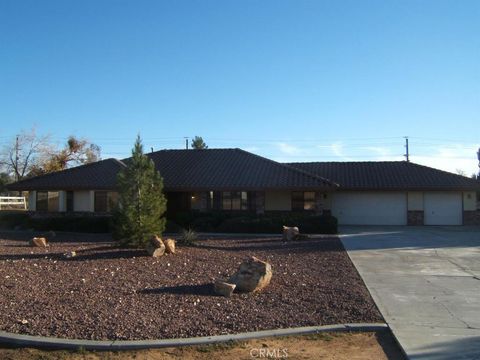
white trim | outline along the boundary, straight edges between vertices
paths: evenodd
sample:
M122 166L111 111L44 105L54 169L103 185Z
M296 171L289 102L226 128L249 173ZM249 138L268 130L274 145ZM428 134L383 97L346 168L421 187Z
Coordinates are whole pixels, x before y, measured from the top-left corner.
M2 205L6 206L10 208L12 206L19 206L23 207L23 210L27 210L27 205L26 198L22 196L20 197L4 196L0 196L0 210L2 210Z

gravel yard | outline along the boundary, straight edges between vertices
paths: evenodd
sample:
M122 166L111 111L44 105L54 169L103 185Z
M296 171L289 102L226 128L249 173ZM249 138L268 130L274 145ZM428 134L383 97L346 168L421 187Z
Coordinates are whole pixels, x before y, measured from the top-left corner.
M177 247L177 254L156 258L148 257L144 251L117 248L108 235L76 234L61 233L51 240L49 248L31 248L27 242L33 235L27 232L0 232L0 329L14 333L84 339L108 339L131 340L202 336L289 327L362 322L382 322L382 317L337 237L325 237L284 244L280 237L237 238L202 240L194 247ZM248 294L234 293L230 299L213 295L212 280L227 277L236 271L240 263L251 254L272 264L273 276L270 285L260 293ZM76 250L77 257L65 259L62 254Z

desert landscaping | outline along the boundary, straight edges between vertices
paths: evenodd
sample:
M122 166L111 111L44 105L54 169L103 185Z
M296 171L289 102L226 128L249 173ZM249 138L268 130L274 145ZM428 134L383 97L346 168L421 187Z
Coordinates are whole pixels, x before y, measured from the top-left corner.
M177 246L174 253L153 257L144 250L121 248L106 234L85 234L63 233L51 234L47 247L35 247L30 244L31 239L45 234L5 231L0 234L0 307L0 330L16 333L66 338L124 340L173 338L215 335L278 328L345 323L382 322L382 317L336 236L319 236L297 241L283 241L282 236L200 238L192 246ZM230 297L215 294L215 282L230 280L243 262L253 256L271 265L271 280L261 291L249 292L234 291Z

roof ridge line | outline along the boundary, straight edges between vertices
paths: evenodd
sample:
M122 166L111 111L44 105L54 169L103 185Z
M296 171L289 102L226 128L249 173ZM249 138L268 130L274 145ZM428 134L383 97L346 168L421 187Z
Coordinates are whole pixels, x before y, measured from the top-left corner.
M293 171L317 180L328 183L334 186L338 187L341 186L337 183L328 179L322 177L294 167L288 165L284 163L281 163L254 153L249 152L240 148L235 148L235 150L240 151L247 154L252 155L280 166L291 171Z
M109 158L113 160L114 160L120 164L121 166L126 167L128 166L123 162L123 161L116 158Z
M330 179L316 175L305 170L292 166L291 164L311 164L316 162L301 162L297 163L280 163L297 171L307 173L305 174L310 174L313 176L315 176L324 179L338 187L340 187L342 186L338 183Z

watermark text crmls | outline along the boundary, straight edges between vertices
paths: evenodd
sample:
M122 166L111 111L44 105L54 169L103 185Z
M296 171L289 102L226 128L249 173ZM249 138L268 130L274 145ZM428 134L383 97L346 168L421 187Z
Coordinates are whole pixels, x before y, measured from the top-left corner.
M251 358L266 359L283 359L288 358L288 349L286 348L253 348L251 349L250 350L250 354Z

